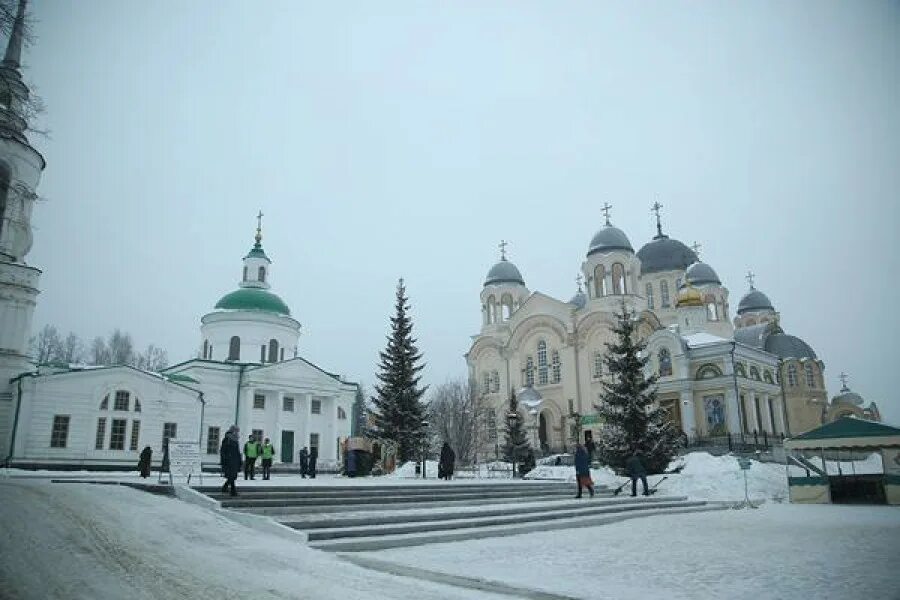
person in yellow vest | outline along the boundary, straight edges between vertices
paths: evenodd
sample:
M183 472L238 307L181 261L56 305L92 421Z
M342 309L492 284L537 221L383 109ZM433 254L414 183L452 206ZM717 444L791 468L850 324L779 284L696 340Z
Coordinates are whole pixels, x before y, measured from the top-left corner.
M273 445L270 442L269 438L265 438L261 450L263 477L264 480L270 480L270 470L275 452Z
M245 480L249 479L254 481L255 477L255 463L260 451L260 443L256 440L255 436L251 434L248 441L244 446L244 476Z

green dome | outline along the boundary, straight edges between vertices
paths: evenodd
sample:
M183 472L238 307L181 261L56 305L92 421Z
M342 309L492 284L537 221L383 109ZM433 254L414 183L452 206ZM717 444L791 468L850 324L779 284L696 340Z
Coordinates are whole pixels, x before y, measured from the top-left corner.
M290 311L287 305L276 295L263 289L255 288L241 288L222 297L215 305L215 309L242 310L256 310L289 316Z

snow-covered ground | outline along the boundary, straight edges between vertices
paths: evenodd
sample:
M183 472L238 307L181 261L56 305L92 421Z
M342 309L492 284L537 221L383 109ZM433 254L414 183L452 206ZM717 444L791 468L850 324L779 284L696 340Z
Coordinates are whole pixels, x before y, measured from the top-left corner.
M641 518L603 526L382 551L366 555L419 568L470 577L478 577L579 598L591 599L642 600L648 598L675 600L726 598L733 600L813 598L823 600L887 599L900 597L900 573L895 562L900 553L900 508L883 506L781 505L768 503L761 508Z
M241 525L205 508L125 487L50 483L46 480L0 478L0 598L22 600L216 599L365 599L380 598L455 599L498 598L494 595L384 574L351 565L332 555L309 549L300 538L298 542Z
M705 452L693 452L673 460L672 467L683 464L683 468L680 473L666 475L667 479L658 486L660 493L668 495L686 495L694 499L723 501L742 500L744 496L744 476L740 469L736 458L732 456L714 456ZM764 499L780 501L788 497L786 469L784 465L754 461L747 474L747 487L751 499L758 500ZM574 467L539 466L524 477L531 480L550 480L575 481ZM595 483L615 488L631 480L617 476L612 470L605 468L592 469L592 477ZM663 477L657 475L648 477L648 484L653 485ZM623 491L630 493L630 482Z

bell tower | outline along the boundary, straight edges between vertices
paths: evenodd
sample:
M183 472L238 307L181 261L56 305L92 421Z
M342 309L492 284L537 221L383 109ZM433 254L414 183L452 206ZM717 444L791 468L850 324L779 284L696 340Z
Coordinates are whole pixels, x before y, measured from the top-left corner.
M30 143L27 137L30 91L22 80L20 62L25 31L25 0L20 0L0 70L0 439L8 425L2 400L10 398L9 380L30 368L28 349L32 318L37 299L40 270L27 264L25 258L32 247L32 232L31 219L37 188L45 163L43 157Z

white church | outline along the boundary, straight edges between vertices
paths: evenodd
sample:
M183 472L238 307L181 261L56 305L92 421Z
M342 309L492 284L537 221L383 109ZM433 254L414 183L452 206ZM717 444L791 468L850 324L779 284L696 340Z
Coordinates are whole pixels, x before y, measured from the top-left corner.
M45 160L27 139L23 107L30 92L21 79L20 64L23 37L24 5L22 1L0 70L0 147L0 464L33 468L134 468L143 447L152 447L155 466L160 462L165 439L197 440L205 464L217 464L220 441L230 425L237 424L245 441L251 433L270 438L277 451L275 462L294 463L301 448L317 448L321 468L333 467L341 460L341 442L351 434L351 409L359 386L317 366L297 354L301 327L285 302L270 290L272 262L262 248L261 222L257 223L255 242L243 260L238 289L222 297L200 321L200 337L196 358L155 373L124 366L45 366L32 364L28 351L33 312L38 298L41 271L24 261L32 246L31 214Z

